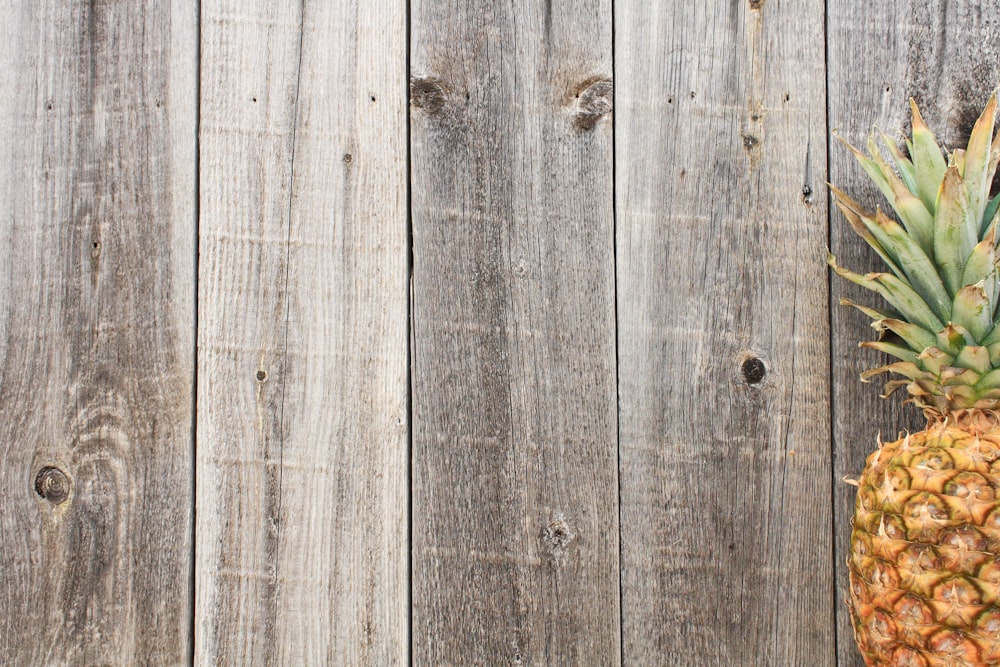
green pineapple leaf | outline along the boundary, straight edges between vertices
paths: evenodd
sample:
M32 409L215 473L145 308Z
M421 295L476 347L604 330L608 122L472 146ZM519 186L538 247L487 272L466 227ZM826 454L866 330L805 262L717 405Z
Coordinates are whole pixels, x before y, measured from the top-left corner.
M955 324L964 327L976 341L984 342L992 327L992 313L988 299L982 284L966 286L960 289L955 297L952 315L952 319Z
M912 193L917 191L916 173L912 162L906 157L902 153L893 139L884 133L880 134L883 144L889 152L892 158L898 172L908 191Z
M950 294L955 295L962 286L961 282L965 263L977 241L978 224L972 223L968 203L967 190L957 167L952 166L947 168L941 184L937 200L934 234L934 255L943 281Z
M912 98L910 102L912 114L912 142L908 143L911 157L916 175L917 187L916 193L930 211L935 210L938 191L947 167L942 151L933 134L923 120L915 102Z
M970 213L976 225L976 233L980 228L989 197L989 190L992 178L990 166L991 161L990 146L992 142L997 105L995 93L990 99L975 125L970 136L966 153L966 162L963 177L967 190Z

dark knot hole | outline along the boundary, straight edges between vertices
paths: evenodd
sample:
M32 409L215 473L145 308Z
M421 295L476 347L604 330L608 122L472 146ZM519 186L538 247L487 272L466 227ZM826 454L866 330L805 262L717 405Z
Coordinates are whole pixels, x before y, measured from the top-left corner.
M750 357L743 362L741 369L743 377L747 384L752 385L756 385L762 382L766 375L766 368L764 362L760 359L756 357Z

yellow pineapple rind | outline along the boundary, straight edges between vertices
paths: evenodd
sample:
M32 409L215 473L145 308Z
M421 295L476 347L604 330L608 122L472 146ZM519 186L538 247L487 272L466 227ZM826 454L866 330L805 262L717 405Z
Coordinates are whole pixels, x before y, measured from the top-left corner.
M851 610L857 642L868 665L977 665L1000 664L1000 415L994 411L961 410L942 417L934 415L926 430L887 443L871 454L860 480L849 555Z

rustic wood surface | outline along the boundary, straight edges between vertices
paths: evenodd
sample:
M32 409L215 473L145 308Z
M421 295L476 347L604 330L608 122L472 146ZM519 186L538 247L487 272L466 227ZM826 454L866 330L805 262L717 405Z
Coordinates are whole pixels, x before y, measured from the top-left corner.
M400 665L407 657L407 345L406 88L405 3L395 0L356 3L253 3L215 1L202 3L200 326L199 332L196 663L217 665Z
M619 3L616 7L616 159L624 664L639 665L834 665L828 395L826 233L823 3L812 0L777 3Z
M194 300L195 154L197 50L197 12L183 3L87 3L53 1L2 4L0 35L0 151L0 415L0 662L7 665L185 664L190 653Z
M973 125L993 88L1000 82L1000 50L994 36L1000 32L1000 11L983 2L937 0L933 2L855 3L839 0L829 3L829 124L854 145L861 146L873 124L900 141L910 133L908 99L915 98L924 118L942 144L950 148L965 145ZM860 371L887 363L888 357L857 349L857 342L876 337L863 313L836 305L842 296L861 303L877 304L870 293L844 280L832 282L831 305L835 510L838 666L860 667L864 664L855 646L846 601L848 597L847 555L856 488L840 482L844 477L857 478L878 437L893 439L901 430L920 430L925 422L916 409L903 405L903 391L886 401L879 398L881 382L862 384L857 380ZM833 143L830 155L830 180L840 188L858 195L858 200L872 208L886 204L845 147ZM880 260L851 230L838 212L831 216L831 248L841 264L863 272L878 268Z
M0 15L0 359L0 663L15 665L767 665L860 665L846 610L846 549L855 490L840 480L858 474L877 437L920 426L920 416L856 377L880 360L855 345L873 335L863 315L836 305L840 296L873 301L846 281L827 282L826 245L855 270L873 270L878 261L827 206L827 178L872 205L880 200L831 129L860 144L873 122L898 138L909 129L907 99L914 96L943 144L961 145L1000 74L1000 8L969 0L879 3L807 0L684 3L413 0L326 3L214 0L152 4L5 0Z
M411 84L414 356L413 360L412 609L414 664L615 665L620 660L619 625L612 165L611 2L591 0L571 4L518 2L510 7L486 1L415 0L412 4L412 53Z

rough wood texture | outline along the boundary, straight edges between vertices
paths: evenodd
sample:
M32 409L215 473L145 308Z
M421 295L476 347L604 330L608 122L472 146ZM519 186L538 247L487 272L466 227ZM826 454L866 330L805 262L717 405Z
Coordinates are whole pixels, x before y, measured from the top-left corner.
M860 144L872 123L899 136L909 129L906 98L914 96L943 143L961 145L1000 74L1000 9L968 0L852 4L846 0L616 1L594 0L499 3L477 0L363 0L324 3L205 0L201 3L0 2L0 460L0 663L15 665L451 665L860 665L846 611L846 550L855 491L840 480L858 474L877 437L921 426L921 417L856 378L879 359L855 345L873 335L864 316L836 305L841 296L872 303L871 295L841 280L828 292L825 245L852 269L873 270L878 260L826 205L829 127ZM873 205L880 200L847 151L834 144L829 179ZM408 279L407 214L412 215L412 285ZM195 153L200 59L200 155ZM412 353L412 426L407 362Z
M412 5L412 200L414 260L413 473L413 662L419 665L475 664L616 665L620 660L619 623L612 188L611 59L611 2L592 0L570 4L518 2L511 6L478 0L415 0Z
M638 665L834 665L828 390L826 235L823 3L815 0L785 2L617 3L616 8L618 283L624 663Z
M183 3L92 3L50 1L1 5L0 74L4 94L0 99L0 370L0 654L7 665L183 664L189 660L191 607L190 584L193 392L196 63L197 26L195 10Z
M932 2L860 3L835 0L829 3L829 124L855 145L862 145L872 124L900 139L910 131L908 98L916 98L923 116L942 143L950 147L964 146L973 125L991 91L1000 81L1000 50L994 36L1000 32L1000 13L980 2L936 0ZM879 298L844 280L834 280L831 291L834 400L833 411L835 458L835 513L838 664L845 667L864 664L856 649L846 605L848 581L846 563L856 489L840 482L841 478L858 476L879 435L891 439L904 429L919 430L925 422L913 407L902 405L902 395L886 401L879 398L879 383L864 385L857 380L859 372L881 364L879 354L857 349L857 342L875 337L863 314L837 305L840 297L875 305ZM847 149L833 144L830 167L831 181L871 207L885 204ZM838 212L831 219L831 246L841 264L863 272L880 268L879 259L850 229Z
M407 296L405 3L393 0L340 3L249 3L214 0L202 4L201 237L198 426L196 664L231 665L404 664L407 648Z

